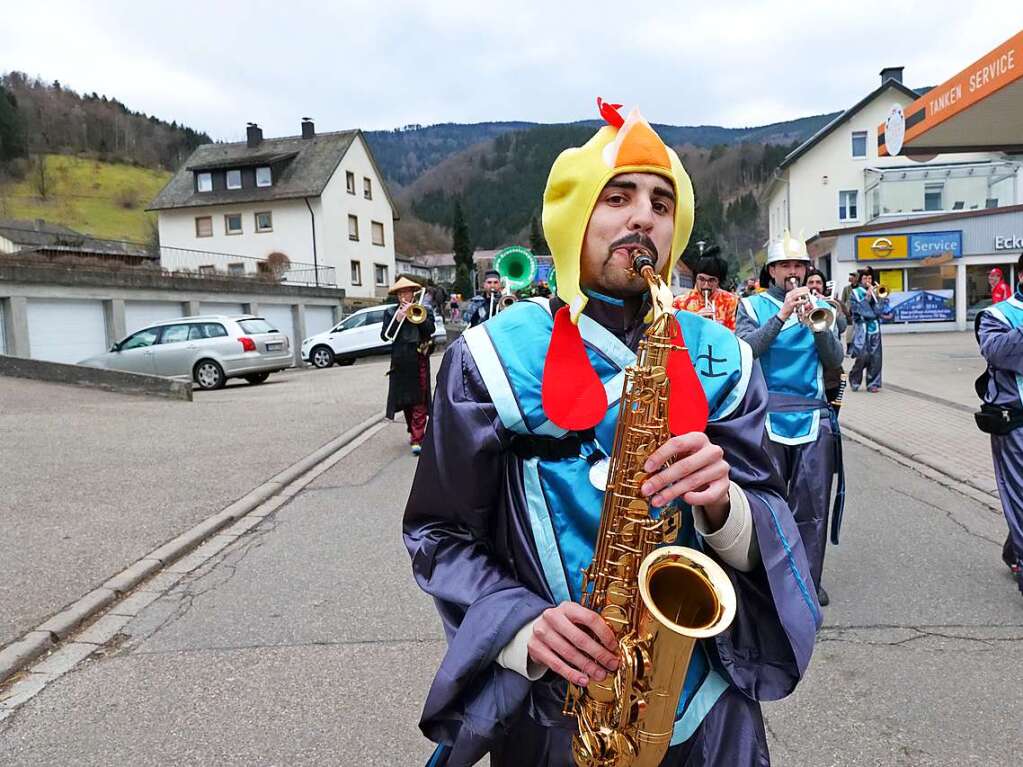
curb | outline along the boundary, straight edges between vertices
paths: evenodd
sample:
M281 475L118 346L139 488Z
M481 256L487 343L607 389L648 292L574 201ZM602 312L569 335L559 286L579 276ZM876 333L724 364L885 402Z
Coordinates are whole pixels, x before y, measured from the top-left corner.
M845 425L841 425L842 435L918 473L995 511L1000 515L1002 511L1001 501L998 496L976 486L967 478L955 476L949 472L947 467L921 460L914 455L877 441Z
M158 571L174 563L220 530L244 517L271 498L281 493L285 487L333 454L385 419L385 414L381 412L358 424L282 471L227 507L155 549L107 580L100 586L64 608L44 622L0 650L0 685L5 682L55 646L82 625Z
M73 385L130 395L152 396L181 401L193 402L193 387L191 383L154 375L134 373L4 355L0 355L0 375L67 385Z

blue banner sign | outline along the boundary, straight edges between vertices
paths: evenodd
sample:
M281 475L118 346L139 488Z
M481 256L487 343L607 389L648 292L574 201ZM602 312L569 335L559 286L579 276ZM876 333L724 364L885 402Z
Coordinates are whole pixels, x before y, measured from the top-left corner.
M913 259L922 259L950 254L954 258L962 257L962 231L948 231L943 232L913 233L909 234L908 258Z
M952 289L938 289L936 290L920 290L893 292L889 297L889 305L894 318L883 322L890 323L925 322L955 321L955 304Z

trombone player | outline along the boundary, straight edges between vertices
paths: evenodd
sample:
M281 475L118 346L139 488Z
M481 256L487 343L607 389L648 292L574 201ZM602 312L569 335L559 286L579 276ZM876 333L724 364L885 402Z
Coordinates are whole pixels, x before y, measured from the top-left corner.
M741 299L735 333L752 347L754 357L759 359L768 388L767 445L787 487L787 497L809 560L812 579L822 606L830 602L821 582L831 497L832 475L838 471L839 485L832 521L831 541L837 543L844 496L844 488L835 415L827 400L823 380L824 369L841 367L843 351L835 325L835 310L826 302L813 296L805 283L811 262L804 243L785 232L783 240L770 244L765 268L771 286L764 292Z
M432 350L432 336L435 330L433 311L421 302L426 289L403 276L387 292L397 298L398 304L388 308L384 314L381 335L381 340L391 342L391 364L388 373L389 380L386 416L393 421L397 411L402 411L406 422L412 454L418 456L424 439L431 404L430 385L431 378L429 357Z

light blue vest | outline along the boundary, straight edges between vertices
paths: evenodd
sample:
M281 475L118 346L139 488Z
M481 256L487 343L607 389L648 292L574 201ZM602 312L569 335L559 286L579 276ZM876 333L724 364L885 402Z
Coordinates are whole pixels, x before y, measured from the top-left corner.
M1013 329L1023 327L1023 303L1015 295L1006 300L993 305L985 310ZM1015 374L1017 393L1023 403L1023 375Z
M811 332L793 313L784 323L780 332L770 347L759 359L769 392L791 395L811 399L824 399L823 371ZM820 409L801 412L769 412L767 419L767 434L773 442L789 445L807 444L816 441L819 433ZM764 292L741 299L747 314L763 326L782 309L782 302L768 293ZM818 299L817 306L829 308L826 303Z
M624 382L624 368L635 362L635 354L616 337L584 314L578 323L590 362L605 386L609 409L595 429L595 440L583 447L581 456L558 461L530 458L522 461L523 479L533 538L546 581L556 601L580 600L582 571L592 560L604 494L589 481L590 457L595 451L610 454ZM530 299L513 305L485 324L466 331L463 336L505 428L513 432L558 437L568 433L548 420L542 408L541 387L544 364L553 324L547 299ZM688 348L707 397L712 421L725 418L735 409L745 395L753 365L751 349L722 326L688 312L676 312ZM694 651L680 701L671 744L682 743L690 737L729 683L711 667L702 645ZM690 509L683 505L683 525L677 543L700 549Z
M871 318L864 321L867 334L874 334L880 332L880 324L877 318ZM856 286L852 292L855 300L862 303L866 302L868 293L866 289L861 286Z

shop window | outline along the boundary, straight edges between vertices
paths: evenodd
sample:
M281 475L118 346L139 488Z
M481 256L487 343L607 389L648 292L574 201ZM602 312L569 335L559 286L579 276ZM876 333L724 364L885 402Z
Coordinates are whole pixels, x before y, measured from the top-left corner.
M979 311L992 305L992 288L988 280L988 276L991 270L997 267L1001 269L1004 280L1012 290L1016 284L1012 263L1003 263L999 264L969 265L966 268L966 294L967 320L972 322Z
M955 263L938 266L928 267L912 267L906 269L906 292L892 301L895 322L912 322L955 321L957 295L955 288L957 267Z

